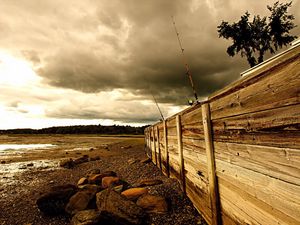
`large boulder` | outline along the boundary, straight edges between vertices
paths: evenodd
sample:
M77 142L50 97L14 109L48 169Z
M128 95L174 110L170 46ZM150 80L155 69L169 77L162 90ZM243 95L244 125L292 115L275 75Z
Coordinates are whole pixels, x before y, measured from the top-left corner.
M168 210L168 206L167 202L164 197L147 194L142 196L137 200L136 204L148 212L155 213L166 213Z
M100 212L97 211L93 209L89 209L91 210L85 210L77 212L73 217L71 221L71 225L95 225L100 224Z
M96 193L101 189L98 186L94 185L85 185L85 187L72 196L69 201L65 208L66 212L67 212L72 215L78 212L79 211L87 209L87 208L91 202L95 197Z
M138 206L133 202L120 195L120 194L111 189L106 189L96 194L96 201L97 207L101 214L101 224L107 224L130 225L137 225L142 224L143 220L145 216L143 209Z
M128 199L134 201L136 200L141 196L148 193L148 189L144 188L132 188L128 189L122 192L121 195L122 195Z
M77 189L77 187L73 185L69 184L68 185L58 186L52 187L51 190L46 193L45 193L37 199L37 205L40 211L47 215L51 215L53 216L65 213L65 208L71 197L72 196L76 193Z

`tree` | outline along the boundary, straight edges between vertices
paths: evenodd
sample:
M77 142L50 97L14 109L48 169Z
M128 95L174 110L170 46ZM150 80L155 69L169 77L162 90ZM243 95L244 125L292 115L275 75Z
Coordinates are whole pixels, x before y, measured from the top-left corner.
M219 37L222 37L226 39L232 39L233 44L226 49L229 56L233 56L240 53L242 57L246 57L249 64L252 67L263 61L265 53L269 52L273 54L279 49L293 41L297 37L289 34L290 30L297 26L293 23L294 16L288 13L288 8L291 6L292 2L283 4L283 3L276 2L273 6L267 6L267 7L271 14L268 18L255 15L251 22L249 12L245 13L238 22L231 24L224 21L217 27L218 29Z

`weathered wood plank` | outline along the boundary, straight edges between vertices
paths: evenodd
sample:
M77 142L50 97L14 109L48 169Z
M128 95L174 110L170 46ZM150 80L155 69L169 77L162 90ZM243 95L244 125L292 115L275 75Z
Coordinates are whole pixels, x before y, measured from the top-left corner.
M187 185L186 187L187 195L191 200L194 204L194 205L199 212L208 223L209 224L211 224L212 212L211 213L210 202L210 198L208 193L202 191L202 189L198 188L194 183L188 180L186 181Z
M288 106L264 111L221 119L213 120L214 141L241 143L250 144L254 144L278 147L284 147L300 149L300 104Z
M219 159L244 168L258 172L262 174L282 180L293 184L300 185L300 152L298 149L280 148L264 146L254 145L238 144L234 143L214 142L215 150L215 155L216 159Z
M240 189L244 192L256 199L272 208L272 209L269 213L275 218L277 214L273 214L273 209L285 215L286 217L290 217L291 219L300 221L299 214L300 216L300 195L295 194L300 192L300 186L281 181L281 180L273 178L251 170L245 169L242 167L231 164L217 159L216 164L217 174L220 186L225 182L231 183ZM249 214L252 209L250 208L245 212Z
M238 80L232 83L210 95L209 99L212 100L221 98L235 91L243 88L249 85L258 81L261 77L269 75L271 73L279 67L283 67L288 63L296 60L299 58L300 50L299 51L300 46L296 47L277 58L275 60L269 61L269 63L262 66L260 66L256 69L249 72L247 76L245 76Z
M206 152L205 143L204 139L191 139L183 137L182 142L183 140L183 148L187 150L202 154L206 156Z
M250 195L241 188L223 179L221 176L219 179L219 188L221 203L221 207L223 214L227 215L229 218L237 224L242 224L265 225L265 224L272 225L292 225L299 224L299 220L295 220L295 219L277 210L276 206L266 204L261 200Z
M237 115L270 109L300 103L300 53L297 59L266 73L260 80L250 84L245 84L244 88L240 89L221 98L216 100L211 100L212 119L222 118Z
M212 225L216 225L220 223L219 210L219 198L217 188L217 183L215 171L215 163L214 150L212 134L212 133L209 104L206 104L208 103L202 105L202 115L204 132L207 160L208 174L209 186L211 202L212 214Z

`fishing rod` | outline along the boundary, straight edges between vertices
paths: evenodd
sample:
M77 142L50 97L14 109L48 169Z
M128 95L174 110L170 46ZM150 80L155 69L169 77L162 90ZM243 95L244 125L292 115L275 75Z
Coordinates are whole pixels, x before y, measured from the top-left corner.
M182 57L183 63L186 69L186 73L188 76L191 86L192 87L196 102L198 102L198 98L194 85L191 73L190 74L190 70L184 53L184 48L182 46L182 42L181 42L178 30L177 30L174 18L174 16L171 16L173 23L175 32L178 40L179 46L181 50L182 54Z
M158 104L156 99L152 93L151 94L157 107L159 112L162 119L162 121L164 121L164 117L160 108Z

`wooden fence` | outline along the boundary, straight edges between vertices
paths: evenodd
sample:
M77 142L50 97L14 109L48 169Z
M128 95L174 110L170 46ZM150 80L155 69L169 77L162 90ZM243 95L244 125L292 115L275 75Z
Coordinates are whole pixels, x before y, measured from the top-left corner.
M183 190L191 200L196 208L209 224L253 224L257 225L300 224L300 45L298 45L258 67L247 72L241 79L210 96L207 101L195 105L165 120L145 129L146 146L151 153L152 160L162 171L165 175L178 179Z

